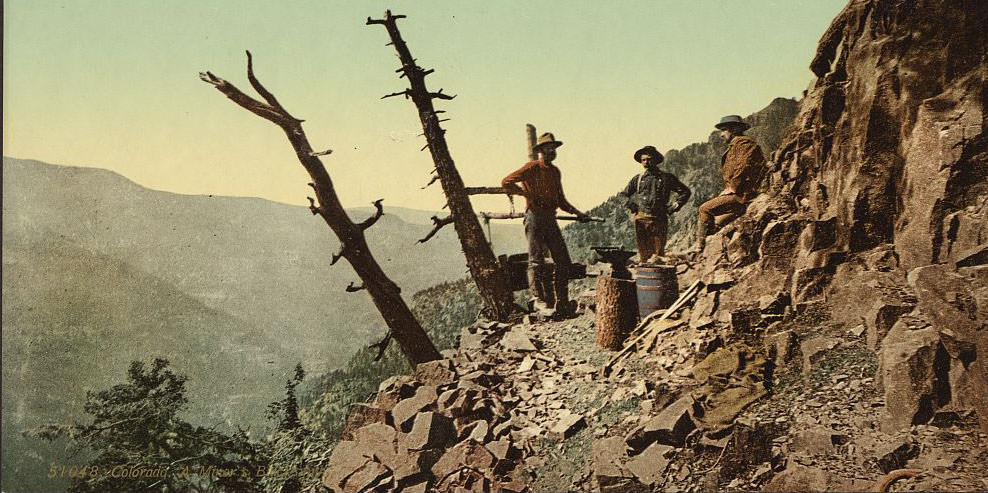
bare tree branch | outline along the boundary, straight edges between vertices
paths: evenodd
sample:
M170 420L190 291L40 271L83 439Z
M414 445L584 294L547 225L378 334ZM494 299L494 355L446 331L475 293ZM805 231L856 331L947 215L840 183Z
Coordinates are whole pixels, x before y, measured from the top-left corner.
M383 339L377 343L371 345L368 347L374 348L378 348L378 353L374 359L375 362L379 361L382 357L390 342L392 337L392 333L390 329Z
M376 209L375 214L371 217L361 222L358 226L361 230L366 230L378 221L383 214L383 208L382 203L383 199L379 199L373 202Z
M311 197L306 197L308 200L310 205L309 206L309 210L311 211L312 215L317 215L321 212L319 208L316 204L314 199Z
M419 243L423 243L431 239L442 228L446 225L453 223L452 215L446 217L441 219L436 216L432 216L431 220L432 220L434 224L434 228L423 238L417 241Z
M225 80L207 71L199 74L201 80L211 84L233 101L245 109L261 117L280 125L287 124L286 116L281 113L267 104L256 100L240 91L240 90Z
M350 293L357 292L361 290L364 290L365 288L364 284L356 285L351 281L345 289L346 292Z
M425 186L421 187L421 189L425 189L440 179L438 175L433 175L430 180Z
M430 93L429 94L431 98L437 99L450 100L454 99L457 95L448 95L443 93L443 89L441 88L438 92Z
M381 97L382 100L388 98L398 96L403 96L407 99L410 95L408 90L403 90L405 91L394 92L396 93L391 93Z
M310 153L309 152L309 156L314 157L316 157L328 155L332 154L333 150L331 149L326 149L325 151L317 152L314 151Z
M303 121L293 118L278 101L273 94L266 89L255 76L253 71L252 56L249 50L245 50L247 57L247 73L248 79L251 85L255 90L269 105L287 117L291 118L298 122L302 122Z
M331 262L331 266L336 264L340 259L344 257L346 249L345 244L341 244L340 248L338 252L332 255Z

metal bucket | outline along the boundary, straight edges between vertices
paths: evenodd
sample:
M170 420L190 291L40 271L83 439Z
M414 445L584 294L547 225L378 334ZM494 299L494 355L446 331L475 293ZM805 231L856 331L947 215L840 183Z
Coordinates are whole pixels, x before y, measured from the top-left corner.
M673 304L678 297L678 283L675 266L662 265L641 265L636 268L637 295L639 310L639 315L642 319L657 310L667 308Z

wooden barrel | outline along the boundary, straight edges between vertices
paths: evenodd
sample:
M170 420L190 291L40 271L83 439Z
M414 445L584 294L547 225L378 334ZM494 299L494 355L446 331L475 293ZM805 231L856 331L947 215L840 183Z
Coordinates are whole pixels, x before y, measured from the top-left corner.
M637 303L634 281L602 276L597 279L596 290L596 343L602 348L612 350L621 350L629 333L634 329L637 323Z
M636 268L637 297L640 317L643 318L657 310L667 308L673 304L678 297L678 282L675 266L659 265L641 265Z

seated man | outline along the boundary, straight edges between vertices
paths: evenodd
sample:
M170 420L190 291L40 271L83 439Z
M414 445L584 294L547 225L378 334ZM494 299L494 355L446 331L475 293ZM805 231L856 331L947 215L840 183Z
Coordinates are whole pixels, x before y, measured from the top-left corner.
M624 198L626 206L634 216L634 222L640 263L656 264L664 254L664 250L668 237L668 215L679 211L688 201L691 195L690 189L681 183L675 175L660 170L659 166L664 160L663 155L653 146L646 146L635 152L634 157L644 167L644 172L632 178L628 185L619 195ZM668 204L672 192L677 194L676 205L670 208Z
M539 137L534 149L539 158L526 164L503 179L501 184L507 191L522 195L526 198L526 209L524 224L529 250L528 280L532 299L545 301L540 295L540 277L548 266L545 265L545 251L551 255L555 267L553 282L555 317L562 318L572 316L575 312L568 296L568 280L572 270L570 257L555 216L558 207L575 215L583 223L591 218L569 203L562 190L560 169L552 164L556 156L556 148L563 144L550 133L545 133Z
M759 187L765 168L765 159L756 141L743 133L750 127L739 115L730 115L722 118L715 127L720 130L728 145L722 157L722 171L725 188L718 196L702 204L699 208L697 223L697 252L703 251L706 236L714 233L720 228L743 214L747 206L760 192Z

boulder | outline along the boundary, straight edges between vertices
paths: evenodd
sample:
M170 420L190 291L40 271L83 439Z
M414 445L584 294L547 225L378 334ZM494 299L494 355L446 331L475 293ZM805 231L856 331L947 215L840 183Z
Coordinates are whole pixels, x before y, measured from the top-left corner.
M800 349L803 357L803 366L802 370L805 376L809 376L815 364L825 358L827 353L838 345L840 341L829 337L820 336L803 341L800 345Z
M586 426L586 422L583 416L564 409L560 413L557 417L555 424L548 430L548 438L556 440L566 440Z
M415 369L414 375L415 379L425 385L438 386L446 385L452 383L458 378L452 362L447 359L440 359L418 364Z
M322 478L322 483L327 487L333 490L338 491L342 489L342 481L360 468L371 459L363 454L358 447L358 442L345 440L340 442L334 447L330 456L328 464Z
M422 412L415 416L411 431L402 438L402 445L412 450L420 450L442 448L456 439L456 431L452 419L434 412Z
M901 316L913 311L916 302L908 300L898 300L890 301L886 299L881 299L874 302L865 317L866 339L870 348L877 349L888 333Z
M692 397L687 395L672 403L644 424L632 430L626 437L626 442L633 450L642 451L654 442L673 446L682 446L687 435L697 427L691 416L700 411L699 407Z
M920 452L920 448L911 438L901 438L878 447L875 452L875 460L879 468L886 474L894 470L901 469L905 467L908 461L918 456Z
M651 445L641 453L627 461L626 468L643 484L647 486L652 486L661 479L664 475L674 448L670 446L656 443Z
M984 265L988 264L988 244L982 244L966 251L962 251L956 254L955 265L960 268L963 267L969 267L977 265Z
M762 233L758 254L762 269L774 269L788 272L793 262L801 233L806 221L799 219L790 219L792 220L773 221L767 224Z
M391 377L380 384L378 393L374 402L374 406L389 412L399 401L409 398L414 395L417 383L410 376Z
M969 267L964 269L966 275L955 272L947 265L930 265L909 272L908 281L915 290L918 301L917 312L937 331L941 343L949 358L947 363L949 386L938 391L938 398L948 399L952 408L977 411L983 430L988 430L988 367L983 356L988 355L988 338L985 333L988 322L988 276L978 274L979 270Z
M488 471L494 466L495 458L482 444L469 439L459 443L447 450L437 462L432 466L431 471L437 480L441 480L451 474L466 467L475 469L481 472Z
M395 427L405 432L410 431L412 419L420 412L425 410L431 406L434 406L438 398L436 386L422 386L417 389L414 395L395 404L390 413Z
M761 325L762 319L761 311L757 308L753 307L735 309L730 312L730 317L731 329L737 334L751 333L757 327Z
M816 426L797 432L792 435L790 450L798 453L802 452L808 455L813 455L830 456L836 453L838 444L846 443L847 439L846 435L840 434L824 426Z
M518 454L518 449L514 447L510 438L503 438L487 443L484 445L497 460L507 460L516 458Z
M369 404L357 403L352 407L348 416L346 424L343 429L341 435L341 440L352 440L354 431L366 425L376 423L387 424L388 411Z
M631 472L625 467L624 463L627 459L627 445L621 437L611 437L600 440L595 440L592 445L591 450L593 473L593 478L601 492L611 493L640 491L644 489Z
M499 343L506 351L519 352L534 352L539 350L532 341L530 337L526 334L518 327L505 333Z
M371 461L367 461L362 465L342 480L338 491L345 493L357 493L371 490L378 486L384 485L390 482L392 475L392 470L379 462Z
M396 444L398 435L395 429L390 426L385 424L375 423L360 428L353 433L353 437L357 447L364 455L373 457L380 462L387 464L392 464L398 452Z
M907 428L913 424L925 423L931 419L938 404L942 404L944 385L948 384L946 374L949 369L949 363L943 359L947 355L942 349L938 332L932 326L913 330L901 319L888 334L879 353L880 377L885 390L886 405L881 424L884 431L892 432Z

